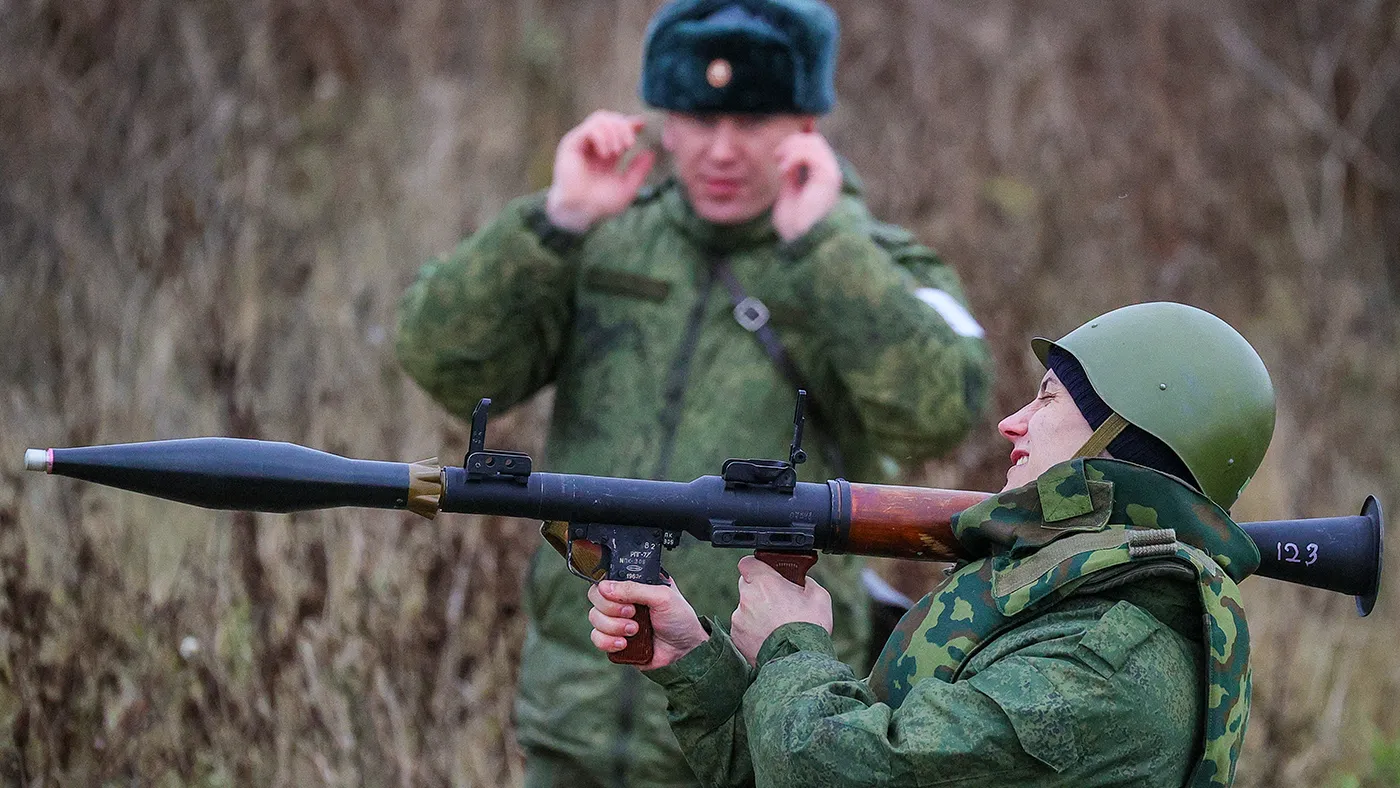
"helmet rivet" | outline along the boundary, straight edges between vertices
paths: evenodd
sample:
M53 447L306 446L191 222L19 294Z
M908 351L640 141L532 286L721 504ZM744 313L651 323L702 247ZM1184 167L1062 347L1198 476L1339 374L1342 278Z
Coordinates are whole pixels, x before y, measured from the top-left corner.
M1231 465L1233 465L1235 461L1233 458L1229 458L1228 460L1227 458L1227 465L1233 466Z
M1089 325L1090 329L1099 327L1097 322L1096 322L1091 322Z
M1168 387L1166 383L1163 383L1159 384L1159 389L1165 391Z

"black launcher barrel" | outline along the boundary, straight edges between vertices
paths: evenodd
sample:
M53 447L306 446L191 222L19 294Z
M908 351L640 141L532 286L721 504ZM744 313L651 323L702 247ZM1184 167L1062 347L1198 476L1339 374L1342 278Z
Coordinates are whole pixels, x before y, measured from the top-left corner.
M27 451L25 467L207 508L267 512L291 512L340 507L406 509L430 518L443 511L641 526L666 525L722 547L829 550L842 523L849 525L854 512L837 505L842 480L824 484L798 483L785 495L730 489L720 477L708 476L686 483L529 472L519 479L471 479L463 467L440 468L435 459L406 463L352 459L290 443L214 437ZM1370 495L1357 516L1240 523L1261 552L1261 565L1255 574L1354 596L1360 615L1370 614L1379 593L1383 552L1383 526L1380 504ZM952 560L954 555L927 555L930 560ZM760 534L770 541L786 538L781 544L754 541Z

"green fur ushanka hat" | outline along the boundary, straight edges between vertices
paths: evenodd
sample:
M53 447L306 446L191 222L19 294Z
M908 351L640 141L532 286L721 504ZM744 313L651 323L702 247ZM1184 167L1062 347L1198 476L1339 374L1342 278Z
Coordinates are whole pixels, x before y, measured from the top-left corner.
M839 27L835 13L820 0L675 0L659 10L647 28L640 92L644 102L656 108L687 113L766 113L825 114L835 103L834 79Z

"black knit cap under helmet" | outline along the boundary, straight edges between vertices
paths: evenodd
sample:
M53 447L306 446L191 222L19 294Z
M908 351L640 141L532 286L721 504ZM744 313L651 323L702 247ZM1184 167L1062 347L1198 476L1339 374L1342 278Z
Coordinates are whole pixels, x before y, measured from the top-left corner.
M1114 458L1138 464L1176 477L1199 489L1199 485L1185 465L1165 443L1134 425L1130 424L1108 444L1107 451ZM1047 365L1056 375L1091 428L1096 430L1112 415L1112 410L1094 390L1080 363L1068 352L1056 346L1050 349L1047 358Z

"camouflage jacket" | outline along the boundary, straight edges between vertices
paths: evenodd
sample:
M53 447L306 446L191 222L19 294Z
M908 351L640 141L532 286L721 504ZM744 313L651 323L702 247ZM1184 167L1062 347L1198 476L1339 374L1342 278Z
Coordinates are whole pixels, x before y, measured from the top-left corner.
M827 414L850 479L884 480L890 467L945 451L962 438L982 406L989 383L988 357L953 271L902 229L873 221L853 185L833 212L794 244L780 243L767 217L724 229L698 219L673 181L644 193L630 209L579 237L560 233L544 219L542 195L521 198L446 258L427 264L402 301L396 350L405 369L439 402L464 417L482 395L507 408L550 383L558 384L546 455L538 465L560 472L687 480L718 472L725 457L769 457L785 453L790 437L794 390L734 315L729 292L712 274L711 263L722 255L745 290L767 306L773 326ZM665 699L654 686L606 661L589 643L584 588L551 551L533 561L525 600L530 621L519 683L517 722L521 743L571 758L606 784L693 785L665 719ZM689 540L664 558L664 564L701 613L727 618L737 603L737 552L716 550ZM858 660L869 626L855 559L822 560L815 575L832 591L841 623L836 639L841 654ZM809 462L800 467L803 480L827 479L832 469L820 450L823 426L809 423Z
M707 785L824 786L894 785L1143 786L1229 786L1249 709L1248 636L1235 582L1258 567L1258 550L1223 511L1180 483L1147 469L1109 460L1076 461L1052 468L1035 483L994 497L960 515L955 530L963 544L983 558L966 564L910 611L891 638L872 675L863 681L836 659L825 631L810 624L786 624L769 637L751 670L718 626L706 644L672 666L647 674L667 690L673 727L693 767Z

